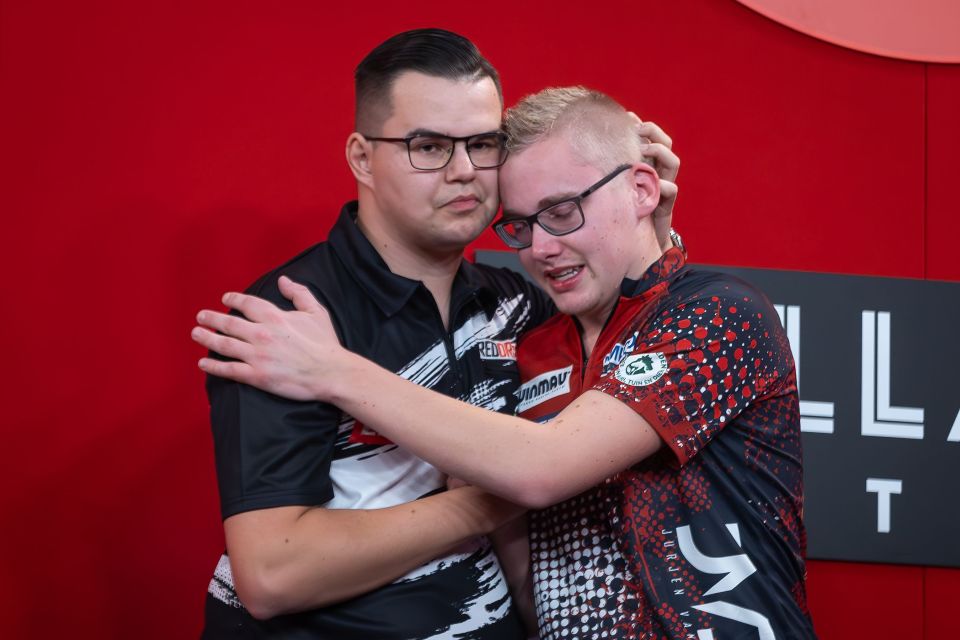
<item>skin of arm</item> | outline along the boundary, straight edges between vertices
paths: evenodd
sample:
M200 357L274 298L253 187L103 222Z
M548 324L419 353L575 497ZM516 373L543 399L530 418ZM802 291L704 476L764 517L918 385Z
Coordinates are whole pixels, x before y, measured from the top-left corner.
M546 427L501 415L492 417L484 413L470 413L474 422L496 421L497 427L482 444L488 449L509 448L516 454L508 462L492 457L485 460L469 447L472 439L485 437L473 427L452 435L460 435L467 441L454 441L450 452L438 451L449 444L431 445L429 435L420 436L407 422L397 426L395 434L389 424L379 430L439 466L474 483L515 498L529 506L545 506L580 491L656 451L661 442L646 421L614 399L597 392L588 392ZM203 346L241 361L227 363L204 358L199 364L204 371L257 386L288 398L307 400L324 396L310 387L311 363L290 358L291 354L274 351L299 340L304 353L310 346L311 331L317 329L317 315L326 315L307 290L281 278L280 289L300 308L283 319L241 294L226 294L223 301L258 322L252 313L262 311L273 326L247 326L246 321L210 311L201 311L192 337ZM660 200L653 214L657 236L662 248L672 247L669 230L677 192L676 179L680 164L669 137L656 123L637 120L637 133L645 142L643 152L660 176ZM416 419L418 401L438 402L436 395L407 383L406 391L413 394L402 403L408 418ZM365 362L373 375L395 384L392 374ZM360 373L356 382L376 392L369 396L374 398L380 390ZM577 475L567 474L569 480L554 478L556 469L577 469ZM377 415L358 410L355 415L377 426ZM444 409L455 416L462 407L450 399ZM335 336L320 336L327 348L337 345ZM527 500L517 494L518 489L531 491ZM207 328L224 332L223 337L211 333ZM550 448L538 449L539 444L551 444ZM355 390L347 386L344 397ZM603 410L591 417L590 410ZM598 445L580 450L580 446ZM628 440L616 439L623 434Z
M656 452L662 444L658 434L644 419L617 399L597 391L587 391L548 423L540 424L461 403L411 383L340 346L327 313L306 288L281 277L279 290L294 302L297 311L283 312L267 301L235 292L224 295L224 303L244 314L244 318L202 310L192 336L199 344L238 361L226 362L203 357L199 364L207 373L240 381L288 398L330 402L447 473L524 506L538 509L571 497Z
M408 382L351 353L349 361L330 382L329 390L322 391L324 398L446 472L453 473L475 485L530 508L543 508L575 495L654 453L662 442L653 428L641 417L618 400L598 391L587 391L548 423L540 424L464 404Z
M474 487L466 486L397 506L372 510L328 509L321 507L280 507L246 512L229 517L224 522L227 547L237 592L245 607L255 618L266 619L280 614L327 606L362 594L389 583L473 537L490 533L522 514L524 509Z
M533 577L531 569L527 517L519 517L503 526L488 536L494 548L504 572L514 604L528 632L535 637L538 630L537 619L533 595Z

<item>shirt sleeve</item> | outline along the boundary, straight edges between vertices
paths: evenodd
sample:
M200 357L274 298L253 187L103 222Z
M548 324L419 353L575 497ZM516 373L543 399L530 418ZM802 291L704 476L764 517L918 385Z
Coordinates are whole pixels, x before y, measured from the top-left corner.
M246 511L283 506L315 506L324 504L334 497L329 473L342 412L326 403L291 401L246 385L208 375L207 386L222 518ZM249 291L289 309L290 304L274 288L255 285ZM259 282L276 282L276 275Z
M721 286L719 295L700 294L665 305L627 333L635 336L636 347L619 364L600 379L593 388L618 398L639 413L658 433L681 466L688 461L750 405L769 396L789 391L784 387L793 385L793 360L785 334L774 309L762 294L738 281L732 286Z

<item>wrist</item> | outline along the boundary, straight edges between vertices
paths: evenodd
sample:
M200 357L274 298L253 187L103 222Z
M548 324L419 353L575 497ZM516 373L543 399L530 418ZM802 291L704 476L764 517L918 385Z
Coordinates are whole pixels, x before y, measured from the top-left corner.
M361 383L364 378L363 367L370 364L367 360L339 346L337 348L338 353L330 358L332 365L329 369L330 373L315 377L313 390L317 400L327 402L338 406L343 409L347 409L354 391L361 387Z
M685 257L687 252L682 240L680 234L671 227L669 230L669 236L670 248L679 248Z
M488 535L525 513L526 509L475 486L469 485L448 491L448 494L457 494L460 499L459 504L461 515L471 522L476 534L483 535Z

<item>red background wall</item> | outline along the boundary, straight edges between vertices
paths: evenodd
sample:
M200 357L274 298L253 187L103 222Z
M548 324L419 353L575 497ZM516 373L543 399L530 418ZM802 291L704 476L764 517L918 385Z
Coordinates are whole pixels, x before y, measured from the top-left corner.
M397 30L440 25L470 35L502 72L507 102L549 84L586 83L610 93L668 130L683 161L676 221L696 262L858 274L960 280L954 241L960 231L956 149L960 148L960 67L897 61L841 49L789 30L729 0L659 2L459 4L447 2L342 4L331 9L310 1L267 3L244 1L141 3L0 0L0 186L6 282L0 304L5 362L0 550L0 635L6 637L195 638L207 582L222 544L205 399L189 332L196 309L214 304L224 289L243 287L268 267L323 238L340 204L355 192L341 151L352 124L352 68L370 48ZM951 638L960 570L811 561L808 591L821 638ZM477 246L500 248L489 234Z

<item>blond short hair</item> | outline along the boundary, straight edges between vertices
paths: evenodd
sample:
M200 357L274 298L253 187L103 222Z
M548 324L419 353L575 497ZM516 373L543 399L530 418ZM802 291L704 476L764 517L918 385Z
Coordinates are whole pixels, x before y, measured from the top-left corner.
M640 149L640 140L636 132L636 122L619 103L603 93L581 86L551 87L525 97L513 107L507 110L504 119L504 129L507 135L507 145L512 153L517 153L539 141L555 135L564 135L575 151L586 163L593 164L604 170L609 170L622 163L644 161Z

